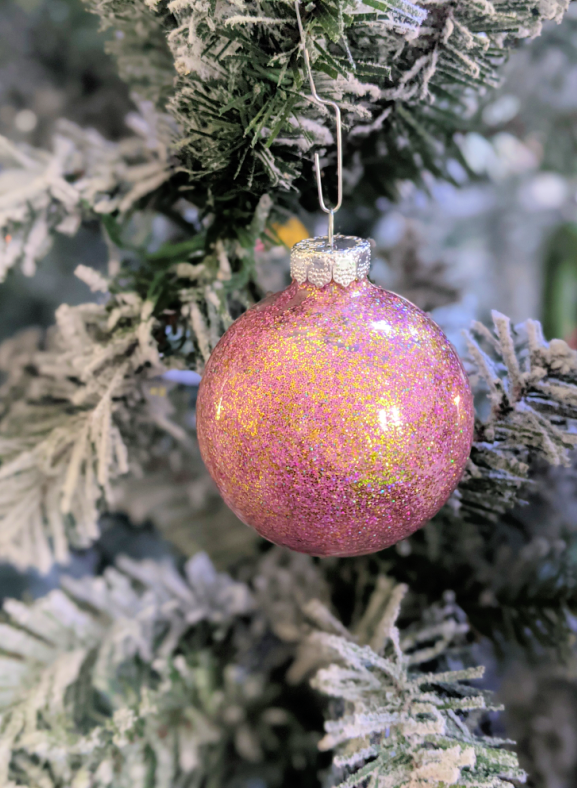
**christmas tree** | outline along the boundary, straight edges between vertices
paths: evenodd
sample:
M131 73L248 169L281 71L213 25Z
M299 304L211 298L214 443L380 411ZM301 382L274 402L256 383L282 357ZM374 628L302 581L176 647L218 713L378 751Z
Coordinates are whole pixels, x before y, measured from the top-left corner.
M476 412L472 448L463 477L449 501L422 530L388 550L354 558L315 558L276 547L258 538L224 507L201 463L195 435L195 393L211 353L230 324L271 290L286 286L288 247L308 234L319 217L313 155L319 154L328 195L335 193L336 141L333 114L310 99L305 49L319 95L339 105L343 123L345 204L339 228L362 236L413 187L432 192L440 182L462 187L480 174L466 148L481 127L510 51L523 46L535 54L545 22L570 40L573 16L563 22L567 2L434 2L319 0L306 4L245 0L84 0L108 36L106 47L132 97L124 134L114 102L124 108L125 89L102 62L109 98L106 135L90 127L99 113L71 101L47 145L0 137L0 292L19 276L41 276L46 256L57 253L63 237L83 237L106 246L105 268L88 256L74 268L81 290L59 305L52 327L14 332L0 347L0 559L18 569L57 576L57 586L35 600L6 598L0 627L0 786L196 786L204 788L273 788L290 785L389 788L454 785L491 787L522 783L527 778L483 674L499 654L517 652L551 666L560 681L570 681L575 605L575 535L524 517L518 505L529 497L551 516L556 488L564 495L576 440L577 353L564 338L546 338L536 319L516 324L499 312L468 328L463 357L475 396ZM417 232L408 223L387 268L396 287L426 311L452 304L460 297L442 265L423 264ZM122 555L127 540L141 538L125 518L155 526L146 558ZM76 561L96 543L94 566L80 570ZM16 114L16 129L34 129L36 115ZM535 758L534 784L548 785L542 759ZM524 735L513 705L509 726Z

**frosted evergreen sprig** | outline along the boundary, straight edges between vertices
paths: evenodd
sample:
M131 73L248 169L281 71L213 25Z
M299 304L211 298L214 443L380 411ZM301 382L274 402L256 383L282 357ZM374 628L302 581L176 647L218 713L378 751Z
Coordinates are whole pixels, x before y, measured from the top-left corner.
M147 256L146 249L137 251L143 264L133 276L127 272L119 277L130 284L121 286L83 265L75 272L93 291L101 293L102 303L60 308L44 352L38 349L39 337L29 333L0 345L0 370L9 376L0 393L0 557L22 568L33 565L45 573L54 561L65 563L69 558L69 547L85 548L99 536L98 514L111 498L114 479L140 467L138 452L145 454L159 429L186 446L190 437L172 421L170 398L154 394L153 382L169 368L200 368L232 320L228 306L250 306L249 294L241 292L242 282L249 282L254 264L254 245L267 220L270 202L264 195L245 231L245 244L216 242L209 253L194 236L192 245L198 245L198 262L190 262L191 243L169 244ZM112 242L123 242L116 237L117 220L111 216L107 226ZM237 260L244 267L234 275L229 260Z
M242 663L242 654L230 639L234 627L251 615L255 606L248 587L216 572L205 554L197 554L180 574L170 562L134 561L124 557L101 577L63 580L63 586L29 606L12 599L5 602L0 669L2 689L0 786L33 785L155 786L168 788L184 780L217 779L226 775L233 751L237 762L258 760L266 727L274 740L274 728L286 726L286 716L263 708L268 692L261 675Z
M47 152L0 138L0 282L14 265L19 265L27 276L33 275L37 264L49 250L56 232L74 236L83 219L110 214L125 215L145 196L158 189L171 177L170 146L174 130L169 118L159 116L149 104L141 103L139 113L130 113L126 121L135 134L118 142L106 141L95 129L83 129L69 121L60 120L53 141L53 151Z
M577 443L575 420L577 416L577 353L562 340L545 341L540 324L532 319L514 329L506 316L493 311L494 333L478 322L468 334L468 346L475 372L474 382L479 391L485 393L490 404L490 414L486 420L477 419L476 433L468 469L459 487L460 500L464 511L476 516L496 518L517 502L520 488L528 481L531 460L540 457L553 465L569 465L570 451Z
M155 324L150 303L144 302L133 293L116 297L114 309L92 303L76 307L60 306L45 349L38 349L38 335L28 333L8 341L0 347L0 369L9 375L0 392L0 556L22 568L33 565L45 573L54 561L67 562L70 546L87 547L98 535L99 504L109 496L113 478L129 471L129 444L133 442L142 418L150 429L155 424L184 440L184 434L171 424L165 408L147 394L146 381L165 371L152 332ZM94 286L107 286L91 271L88 279Z
M102 19L103 26L118 32L110 47L118 59L122 74L136 90L156 99L159 109L170 112L181 128L176 150L199 202L226 218L223 234L234 232L235 219L266 191L285 201L282 193L303 187L312 148L324 153L334 147L328 114L302 97L306 86L300 40L292 2L229 1L209 6L202 0L85 0ZM308 46L320 94L339 102L344 112L349 146L347 157L359 180L364 155L371 156L371 167L364 177L392 193L397 176L421 181L423 167L435 174L446 174L445 156L460 156L451 138L480 93L498 83L498 69L516 40L538 36L544 20L560 20L567 7L567 0L545 3L529 0L518 3L463 2L451 7L441 2L384 2L380 0L319 0L302 7ZM383 160L383 170L374 163Z
M325 723L325 736L319 744L321 749L334 750L334 782L340 788L379 787L468 785L489 788L510 785L511 780L524 782L525 774L519 767L516 755L501 747L513 743L481 735L474 728L475 715L500 708L493 705L490 694L468 683L483 676L483 668L467 668L434 673L421 672L420 667L447 649L456 636L467 630L450 613L434 626L418 626L404 637L395 626L405 588L389 582L378 582L364 618L352 633L336 634L334 625L311 635L308 643L330 663L319 670L312 682L313 686L338 702L329 707L332 712Z
M343 784L353 786L381 775L389 786L457 784L500 787L508 777L524 778L512 753L499 749L503 742L474 734L466 722L472 713L493 708L489 695L464 683L481 676L481 669L466 669L432 674L421 669L462 637L467 627L449 604L439 608L434 616L398 631L396 621L405 588L381 577L366 611L351 634L315 595L323 583L312 559L275 549L262 560L250 563L251 585L217 572L205 554L196 554L179 573L171 561L136 561L123 557L101 577L63 578L62 587L29 605L13 600L5 601L0 660L0 786L92 785L107 788L127 786L165 788L183 783L227 788L240 778L315 785L317 731L305 728L293 711L295 688L280 688L273 675L300 648L314 648L320 669L313 682L317 689L342 703L329 706L322 749L334 749L334 778L346 776Z
M174 80L174 64L167 42L162 23L164 18L170 24L170 14L165 10L156 10L156 3L140 0L98 0L88 6L99 14L103 30L111 28L115 32L106 43L105 50L115 57L120 75L134 90L138 96L158 106L171 94Z

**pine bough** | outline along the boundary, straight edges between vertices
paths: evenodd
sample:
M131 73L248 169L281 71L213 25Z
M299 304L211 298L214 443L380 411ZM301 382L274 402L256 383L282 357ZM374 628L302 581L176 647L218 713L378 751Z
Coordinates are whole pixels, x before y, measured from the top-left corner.
M501 748L504 743L474 733L468 725L470 711L492 709L487 693L474 689L467 683L483 675L477 668L431 674L420 670L420 663L447 649L467 629L444 610L435 625L418 625L402 637L395 626L404 589L382 578L357 634L350 634L319 600L309 597L303 607L297 602L319 585L311 559L297 556L312 583L297 586L298 570L292 572L292 587L284 590L282 614L278 605L262 604L263 589L279 583L277 570L285 559L276 550L254 569L253 587L215 571L205 553L195 555L180 574L171 564L123 559L100 578L65 579L62 588L28 606L15 600L6 601L2 625L0 786L94 786L100 788L190 785L233 786L240 777L280 784L292 759L303 776L315 768L314 751L319 732L307 730L284 703L271 675L279 659L314 645L323 665L311 684L320 691L343 701L343 713L328 718L320 749L336 749L333 785L345 771L343 786L428 786L462 785L497 788L524 777L513 754ZM285 642L272 632L285 632Z

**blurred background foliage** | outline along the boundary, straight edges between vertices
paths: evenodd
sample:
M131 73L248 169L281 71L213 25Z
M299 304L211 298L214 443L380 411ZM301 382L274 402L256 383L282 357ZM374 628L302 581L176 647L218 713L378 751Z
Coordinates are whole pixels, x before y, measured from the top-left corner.
M348 205L339 216L340 230L374 237L377 251L372 275L377 283L398 290L433 313L460 349L464 349L459 331L474 318L486 320L491 309L499 309L518 321L531 317L542 319L547 337L560 336L577 349L577 15L575 7L561 26L552 25L532 45L521 47L509 61L502 87L489 96L459 142L476 179L470 181L455 161L452 174L461 187L431 180L426 191L407 185L398 204L382 198L372 207ZM4 0L0 8L0 134L39 147L49 147L55 121L63 116L115 140L125 134L124 117L132 107L126 88L104 50L97 19L84 11L80 0ZM542 788L570 788L577 785L577 661L573 654L558 655L538 647L530 654L508 640L498 654L488 640L478 635L479 660L489 666L488 684L498 689L507 705L507 734L519 741L522 763L531 775L530 784ZM161 484L135 483L118 504L130 516L107 516L102 539L90 550L78 555L66 572L81 574L102 569L121 552L140 557L174 550L149 522L150 514L184 553L193 551L216 524L222 533L232 533L236 551L253 535L246 529L236 532L232 516L219 501L196 456L181 474L182 500L172 497L170 507L165 505ZM92 298L87 286L71 275L78 262L104 269L107 249L97 227L87 224L74 239L60 236L34 279L13 270L0 288L0 336L1 340L30 325L49 326L59 303L80 303ZM572 469L549 469L538 476L527 505L512 513L525 537L522 547L510 544L492 567L495 574L503 573L522 548L528 563L538 559L544 588L557 582L558 554L564 553L565 571L575 577L577 564L577 475ZM0 596L38 596L57 584L59 569L44 577L0 567ZM286 256L264 257L258 264L264 289L279 289L287 279ZM308 231L322 230L322 217L303 216ZM186 528L192 505L196 513L197 529L194 539ZM396 548L402 554L411 549L404 542ZM164 471L160 462L156 476L161 480ZM516 586L525 594L521 575Z
M107 138L117 139L127 133L123 118L132 107L126 86L119 78L114 64L104 52L104 38L98 29L98 19L86 12L79 0L4 0L0 7L0 133L14 140L40 147L49 147L55 122L63 116L83 126L95 127ZM106 249L97 227L88 225L73 239L60 235L37 277L27 278L16 271L0 290L0 334L5 338L29 324L47 326L53 322L54 310L62 302L77 304L90 298L88 288L71 275L80 260L99 269L106 262Z

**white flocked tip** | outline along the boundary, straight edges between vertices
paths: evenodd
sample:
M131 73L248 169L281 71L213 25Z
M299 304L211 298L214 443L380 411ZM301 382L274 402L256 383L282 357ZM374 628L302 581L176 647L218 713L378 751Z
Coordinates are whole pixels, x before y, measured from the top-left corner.
M369 272L370 264L370 244L368 240L350 236L334 235L334 246L330 246L326 237L309 238L299 242L294 246L291 252L291 277L301 284L308 282L316 286L321 287L333 281L345 287L349 286L352 282L365 278Z

